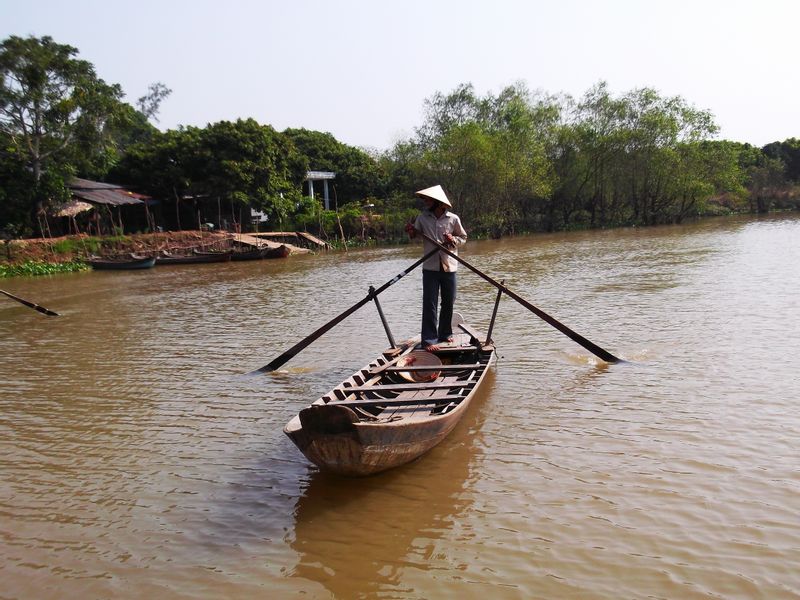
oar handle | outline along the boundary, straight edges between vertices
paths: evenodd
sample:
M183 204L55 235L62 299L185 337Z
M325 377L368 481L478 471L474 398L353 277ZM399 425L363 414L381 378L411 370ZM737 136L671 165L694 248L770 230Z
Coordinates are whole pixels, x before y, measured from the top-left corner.
M582 336L507 288L506 286L498 282L475 267L441 244L424 233L420 231L421 236L426 240L434 245L439 250L447 254L519 303L546 322L566 335L571 339L603 360L610 363L623 362L619 358Z

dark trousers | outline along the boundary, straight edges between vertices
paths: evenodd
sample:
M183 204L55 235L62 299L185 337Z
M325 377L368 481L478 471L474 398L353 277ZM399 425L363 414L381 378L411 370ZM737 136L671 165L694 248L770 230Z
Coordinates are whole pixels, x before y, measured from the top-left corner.
M452 335L452 321L453 307L456 296L456 272L432 271L423 269L423 303L421 337L423 344L433 344L445 340ZM437 308L440 292L441 294L441 307L437 323Z

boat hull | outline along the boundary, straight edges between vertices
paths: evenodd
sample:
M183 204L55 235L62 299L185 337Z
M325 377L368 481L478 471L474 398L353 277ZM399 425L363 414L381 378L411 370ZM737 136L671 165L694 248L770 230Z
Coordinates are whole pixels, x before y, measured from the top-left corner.
M170 255L158 256L156 259L156 265L185 264L199 264L208 263L227 262L231 260L232 252L206 253L199 252L191 255Z
M412 435L402 436L399 431L385 432L384 428L363 424L354 425L351 431L343 431L332 433L302 427L286 433L308 459L322 470L348 476L368 476L409 463L418 458L440 443L452 430L462 416L454 414L449 419L441 420L424 431L417 427Z
M447 386L447 392L436 390L436 382L427 390L425 384L398 383L399 379L386 372L381 376L370 375L393 361L392 352L388 351L302 411L287 424L284 431L306 457L322 470L348 476L367 476L406 464L420 457L444 440L465 414L494 356L494 346L476 344L468 336L456 335L456 341L448 351L451 362L445 366L454 375L440 377L438 386ZM458 346L473 348L459 352ZM353 389L366 391L352 393ZM380 405L385 397L386 405Z
M256 260L272 258L284 258L288 257L290 253L290 249L283 244L277 247L267 247L253 250L236 252L232 254L232 261Z
M140 258L127 260L97 259L89 261L90 266L96 270L132 270L153 268L156 261L155 257L144 257Z

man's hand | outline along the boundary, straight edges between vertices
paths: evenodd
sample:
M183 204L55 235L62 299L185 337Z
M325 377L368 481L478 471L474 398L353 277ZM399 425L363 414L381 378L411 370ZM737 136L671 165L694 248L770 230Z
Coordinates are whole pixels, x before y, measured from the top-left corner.
M405 230L411 239L412 238L416 237L416 233L417 233L415 228L413 222L408 222L405 227Z
M455 247L456 244L455 239L453 235L449 233L445 233L443 237L444 239L445 244L443 245L450 247Z

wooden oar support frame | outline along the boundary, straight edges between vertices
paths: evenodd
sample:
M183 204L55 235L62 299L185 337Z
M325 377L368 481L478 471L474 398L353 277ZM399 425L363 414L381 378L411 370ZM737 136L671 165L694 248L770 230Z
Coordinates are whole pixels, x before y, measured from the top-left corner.
M397 344L396 343L385 316L377 296L374 286L370 286L368 292L372 296L374 301L380 318L386 333L391 348L396 348Z

